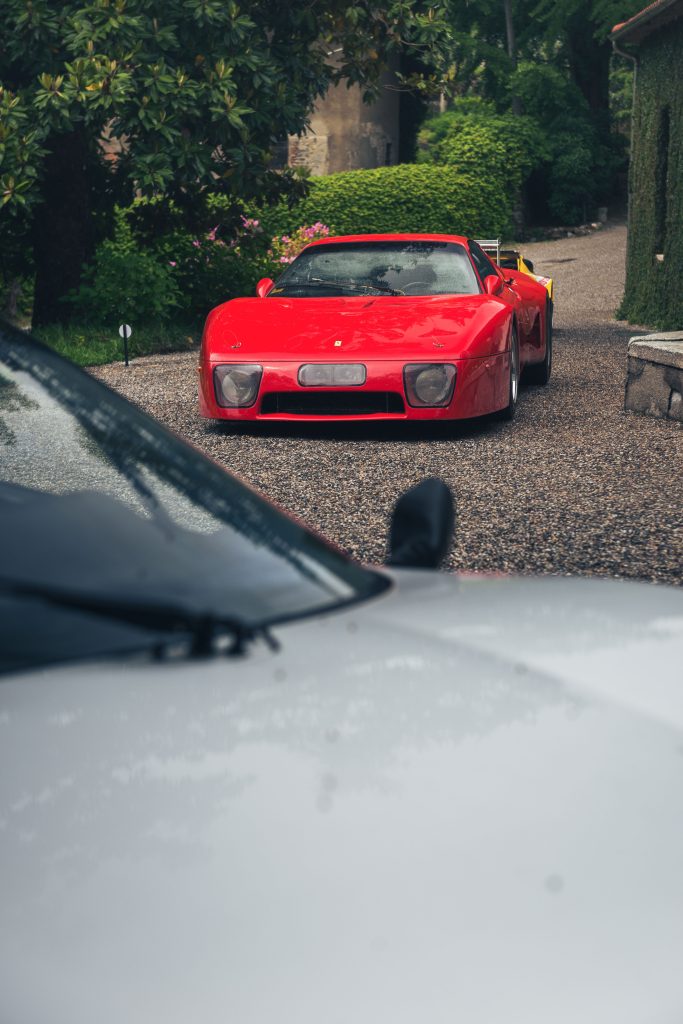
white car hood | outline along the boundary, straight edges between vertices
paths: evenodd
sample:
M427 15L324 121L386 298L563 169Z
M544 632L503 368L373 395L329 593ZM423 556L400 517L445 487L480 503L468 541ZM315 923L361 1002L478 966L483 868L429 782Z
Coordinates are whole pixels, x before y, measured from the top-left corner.
M0 684L0 1020L5 1024L272 1024L472 1024L674 1024L683 1018L683 591L611 582L450 577L402 571L394 591L361 607L279 628L280 653L257 646L244 659L190 664L75 666L4 679Z

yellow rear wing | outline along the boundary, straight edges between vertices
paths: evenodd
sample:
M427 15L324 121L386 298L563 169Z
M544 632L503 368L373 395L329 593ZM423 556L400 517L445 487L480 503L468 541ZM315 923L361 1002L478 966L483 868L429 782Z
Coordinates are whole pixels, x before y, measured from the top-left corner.
M535 274L532 261L524 257L518 250L501 248L500 239L476 239L477 243L497 265L503 269L511 269L529 275L545 287L551 300L553 300L554 292L554 279Z

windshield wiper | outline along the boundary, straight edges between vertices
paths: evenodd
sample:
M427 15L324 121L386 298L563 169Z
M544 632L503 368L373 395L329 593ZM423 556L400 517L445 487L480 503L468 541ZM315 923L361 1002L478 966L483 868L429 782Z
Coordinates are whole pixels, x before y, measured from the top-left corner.
M358 283L354 283L347 281L342 281L334 279L324 279L315 277L311 277L303 284L301 286L306 287L313 285L322 285L328 287L335 287L347 290L352 290L354 291L365 288L368 286Z
M303 287L312 284L317 284L349 290L362 290L362 294L367 294L371 291L385 292L394 295L404 295L405 292L391 287L387 285L382 285L373 283L369 283L341 281L332 279L323 279L312 276Z
M405 296L405 291L387 285L376 283L368 284L367 287L387 294Z
M191 643L188 655L194 658L208 657L219 654L234 656L243 654L249 645L261 637L274 652L280 645L270 631L267 623L249 624L236 617L217 615L212 612L198 611L175 605L104 597L99 595L13 580L0 578L0 592L22 598L34 598L62 608L69 608L150 630L173 634L190 634ZM165 653L162 643L156 653L160 658Z

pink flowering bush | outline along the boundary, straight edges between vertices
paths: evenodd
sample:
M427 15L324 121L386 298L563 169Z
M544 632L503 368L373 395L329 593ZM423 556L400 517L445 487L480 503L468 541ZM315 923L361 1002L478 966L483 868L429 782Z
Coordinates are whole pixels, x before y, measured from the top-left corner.
M115 267L110 257L107 265L112 271L109 284L114 295L118 291L145 297L144 309L138 311L138 319L146 312L155 322L161 318L160 304L164 305L163 316L195 323L215 306L237 296L253 296L258 279L265 277L276 278L309 242L330 235L330 228L319 220L293 229L291 213L289 223L274 221L271 208L237 208L220 197L208 197L202 227L189 231L179 212L172 206L161 211L151 202L136 201L131 207L120 209L117 215L119 223L115 240L105 244L105 253L110 256L107 246L116 251ZM152 298L141 286L131 287L129 272L137 267L138 257L145 259L150 267L147 279L155 284ZM273 236L276 231L285 232L289 226L289 233ZM84 292L83 303L89 297Z
M253 295L257 280L269 272L270 262L266 253L267 242L258 219L242 215L237 226L228 231L219 223L215 223L207 230L193 235L184 230L176 230L164 235L156 241L155 249L178 283L186 311L191 317L203 317L213 306L238 296Z
M329 236L330 228L318 220L315 224L302 226L290 235L274 236L268 255L274 264L290 264L308 243L314 240Z

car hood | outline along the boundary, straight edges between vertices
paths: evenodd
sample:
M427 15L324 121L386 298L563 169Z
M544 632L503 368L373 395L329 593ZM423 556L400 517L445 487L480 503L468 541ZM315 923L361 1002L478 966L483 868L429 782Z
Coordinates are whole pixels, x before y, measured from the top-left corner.
M211 354L243 359L278 360L289 358L333 359L361 358L366 359L443 358L446 354L461 357L485 356L505 349L510 308L501 300L484 294L468 296L397 297L386 296L304 299L271 298L234 300L214 310L207 321L205 336Z
M387 595L343 612L279 627L280 652L256 646L245 659L161 665L139 663L72 666L3 679L0 689L0 1016L5 1021L58 1024L272 1022L374 1024L537 1023L672 1024L683 1016L683 704L680 667L683 656L683 591L613 582L452 577L403 571Z

